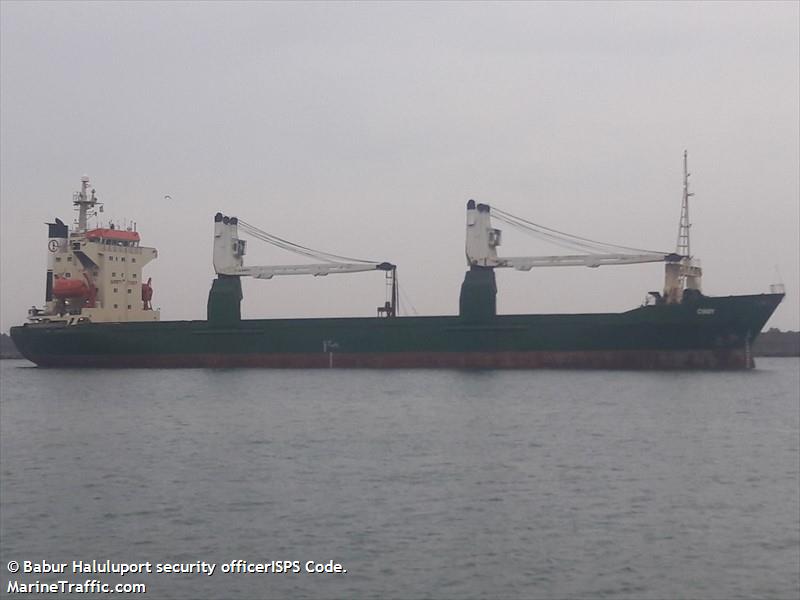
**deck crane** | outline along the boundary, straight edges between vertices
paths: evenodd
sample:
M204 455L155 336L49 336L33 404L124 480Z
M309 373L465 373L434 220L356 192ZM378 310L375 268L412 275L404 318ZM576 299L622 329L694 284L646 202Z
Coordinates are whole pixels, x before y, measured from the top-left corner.
M483 319L496 315L496 291L495 268L511 268L522 271L528 271L535 267L580 266L593 268L604 266L664 262L665 266L665 283L663 292L649 292L658 303L678 304L688 296L700 295L702 272L699 264L690 254L688 200L691 195L688 190L687 155L684 151L683 199L676 252L667 253L609 244L569 234L534 223L485 204L479 204L472 200L467 203L465 250L468 268L461 290L460 314L466 318ZM546 256L501 257L496 253L502 239L501 230L492 227L492 214L500 221L548 241L584 253Z
M615 246L564 234L557 235L546 233L555 231L495 209L495 213L501 220L513 225L530 224L529 231L539 231L547 237L560 238L568 245L572 239L572 245L598 248L607 247L630 251L626 252L597 252L586 254L514 257L498 257L496 248L501 244L501 230L493 228L491 224L491 206L484 204L477 204L471 199L467 204L466 254L468 266L500 268L511 268L522 271L528 271L535 267L572 266L583 266L595 268L599 266L661 262L678 262L681 258L678 254L647 251Z
M214 218L213 264L217 277L209 294L208 316L210 321L231 324L241 319L240 310L241 292L240 277L252 277L258 279L271 279L276 276L297 275L325 276L329 275L373 271L385 271L387 283L387 301L377 309L378 316L393 317L397 315L398 305L398 295L396 265L388 262L371 261L346 257L311 249L270 234L240 219L217 213ZM318 263L304 264L259 266L245 266L243 260L246 250L246 241L239 237L239 225L244 233L288 251L322 261Z

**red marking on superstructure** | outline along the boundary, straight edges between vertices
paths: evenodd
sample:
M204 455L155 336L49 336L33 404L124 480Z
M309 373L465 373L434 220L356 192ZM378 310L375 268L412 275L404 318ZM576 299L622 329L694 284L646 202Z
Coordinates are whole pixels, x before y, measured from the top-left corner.
M117 241L137 242L141 240L138 232L117 229L101 228L97 228L86 232L86 236L88 239L97 238L107 239Z
M141 298L143 302L143 310L152 310L151 302L153 295L153 288L151 284L152 278L148 278L148 282L141 284Z

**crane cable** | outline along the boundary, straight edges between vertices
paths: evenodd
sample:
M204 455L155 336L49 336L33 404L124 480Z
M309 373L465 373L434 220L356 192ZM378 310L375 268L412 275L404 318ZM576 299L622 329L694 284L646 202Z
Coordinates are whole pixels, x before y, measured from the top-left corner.
M333 264L345 262L353 262L367 264L379 264L379 261L375 261L355 258L324 252L294 243L264 231L239 218L238 222L243 232L251 236L287 251L314 259Z
M255 238L287 251L331 264L340 264L349 262L361 263L367 265L377 265L382 264L378 261L373 261L349 257L325 252L306 247L289 241L264 231L241 219L238 219L238 223L241 228L242 232ZM399 294L405 297L402 288L395 282ZM415 314L417 314L414 306L409 299L406 299L407 304L410 305ZM395 271L394 278L397 276Z
M552 243L565 247L593 253L634 253L665 255L669 253L602 242L588 238L571 234L532 222L497 208L493 206L491 210L493 216L499 220L535 237L546 239Z
M402 299L401 308L401 312L407 316L410 314L405 307L408 306L410 307L413 315L418 316L419 314L415 306L408 295L404 292L404 288L398 286L398 290L401 301Z

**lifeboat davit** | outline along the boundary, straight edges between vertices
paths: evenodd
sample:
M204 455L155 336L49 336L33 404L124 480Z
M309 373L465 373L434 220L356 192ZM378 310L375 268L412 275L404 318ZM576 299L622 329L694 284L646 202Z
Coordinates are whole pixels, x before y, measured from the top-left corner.
M53 283L53 288L52 292L53 296L60 299L77 298L89 298L91 294L89 287L85 281L74 279L57 278Z

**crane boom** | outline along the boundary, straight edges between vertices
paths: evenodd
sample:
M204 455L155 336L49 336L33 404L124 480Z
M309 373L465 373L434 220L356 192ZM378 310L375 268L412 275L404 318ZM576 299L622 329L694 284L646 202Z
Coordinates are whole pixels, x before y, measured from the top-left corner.
M379 270L387 271L394 267L389 263L323 263L319 264L284 265L278 266L252 266L232 268L225 268L216 272L219 274L237 276L247 276L259 279L270 279L275 276L294 275L303 275L324 276L331 274L352 273Z
M676 255L667 255L655 253L648 254L600 254L578 255L539 256L525 257L506 257L498 258L495 266L501 268L511 268L521 271L528 271L535 267L584 266L592 268L608 265L639 264L647 263L676 261L681 259Z
M393 263L351 259L314 250L287 241L262 231L244 222L240 222L246 233L290 251L327 261L323 263L258 266L245 266L242 261L246 251L246 241L239 238L239 219L218 213L214 216L214 229L213 264L219 280L214 284L220 288L216 292L213 286L209 302L214 298L213 305L230 303L229 299L218 300L231 290L223 291L225 285L239 289L232 294L241 298L241 289L238 278L245 277L269 280L276 276L301 275L326 276L332 274L341 274L374 271L384 271L387 284L387 301L377 309L379 316L393 317L397 315L398 307L397 269ZM234 307L229 314L239 315L239 308ZM236 279L236 284L219 283Z
M602 266L662 262L677 262L682 259L679 255L672 253L646 252L634 253L599 253L570 255L515 257L498 257L496 248L501 244L501 230L493 228L491 224L491 208L485 204L477 204L471 199L467 205L466 244L466 257L469 266L498 268L511 268L522 271L528 271L535 267L582 266L594 268Z
M276 276L293 275L303 275L324 276L330 274L363 272L376 270L390 271L396 268L389 262L366 261L349 262L345 261L329 261L324 263L312 264L257 266L244 266L243 259L246 248L246 242L239 238L238 228L239 220L235 217L230 217L217 213L214 220L214 246L213 263L215 271L218 275L235 276L245 276L261 279L270 279Z

